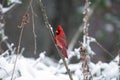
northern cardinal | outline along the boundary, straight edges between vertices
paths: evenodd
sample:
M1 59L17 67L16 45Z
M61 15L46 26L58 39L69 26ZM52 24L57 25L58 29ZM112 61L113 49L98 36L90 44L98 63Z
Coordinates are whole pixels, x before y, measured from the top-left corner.
M55 33L56 33L56 37L55 38L57 46L60 48L64 57L68 58L67 52L66 49L68 46L67 39L66 41L66 36L64 32L62 27L59 25L58 26Z

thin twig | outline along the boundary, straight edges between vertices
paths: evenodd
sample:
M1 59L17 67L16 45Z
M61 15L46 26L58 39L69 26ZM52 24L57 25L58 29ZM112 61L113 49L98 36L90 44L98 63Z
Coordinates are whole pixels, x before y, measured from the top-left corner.
M34 17L34 13L33 8L31 3L31 5L32 17L32 22L33 30L34 42L34 54L36 54L37 46L37 39L36 41L37 36L35 32L35 22Z
M46 26L48 30L53 41L58 53L62 59L65 67L69 76L70 80L73 80L72 75L69 68L68 67L67 62L66 64L65 58L61 53L61 51L59 50L57 45L55 41L55 37L51 26L48 21L48 16L47 18L46 12L43 6L43 2L42 4L41 0L39 0L42 13L44 20Z
M26 12L23 17L21 24L19 27L20 28L21 28L19 39L18 44L16 55L16 56L15 60L12 74L11 79L12 80L13 80L13 78L16 66L17 62L17 60L20 50L20 46L22 38L22 36L25 25L29 23L29 14L30 13Z
M13 80L13 78L14 74L17 61L18 56L19 54L21 41L22 40L22 36L24 27L22 27L19 38L18 46L16 56L14 64L13 70L11 78L11 80Z
M110 58L114 58L114 56L106 49L97 41L96 40L96 44L105 52L109 55L112 57Z
M19 39L18 44L16 55L16 56L15 60L12 74L11 79L12 80L13 80L13 78L15 71L16 66L18 57L20 50L21 43L22 39L23 32L25 25L29 23L29 19L30 17L28 11L30 7L30 5L29 5L22 19L20 27L19 25L18 28L21 28ZM31 5L32 1L32 0L30 2Z

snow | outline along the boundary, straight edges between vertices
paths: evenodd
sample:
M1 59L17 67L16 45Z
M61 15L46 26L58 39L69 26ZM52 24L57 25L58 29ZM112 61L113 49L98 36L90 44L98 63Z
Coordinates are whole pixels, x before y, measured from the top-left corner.
M42 61L44 60L40 60L38 61L39 57L38 59L28 58L26 58L22 56L19 56L18 60L17 61L17 65L15 71L14 79L17 80L69 80L69 76L66 74L66 70L63 64L58 63L54 62L54 60L50 58L48 62L52 62L58 65L51 64L47 65ZM89 67L91 72L93 76L93 80L117 80L120 74L119 75L118 61L117 56L114 60L109 63L104 63L100 61L97 63L96 64L92 62L89 63ZM10 55L12 56L11 59L9 55L8 55L4 57L0 57L0 78L2 78L4 80L10 80L11 76L11 73L13 69L13 65L14 61L16 55ZM76 80L83 80L83 76L84 78L82 71L82 65L79 61L79 63L72 64L68 64L69 69L71 70L73 79ZM43 59L47 58L47 59L49 58L44 55L43 57L44 52L40 54ZM12 60L13 62L10 61ZM59 64L59 68L58 66ZM75 52L76 54L76 51Z
M18 57L17 61L14 75L13 79L16 80L70 80L65 67L61 58L57 63L57 61L49 57L45 56L46 52L45 51L41 52L38 58L37 59L31 58L27 58L22 55L23 51L24 53L24 48L22 48L19 56ZM119 65L118 67L119 60L119 56L116 56L111 62L107 63L99 61L98 63L94 63L89 60L89 65L88 63L89 69L93 78L93 80L118 80L120 75L119 70ZM11 79L12 71L13 73L13 68L16 56L15 54L16 52L16 47L14 47L14 44L9 44L8 46L8 50L7 50L0 55L0 79L5 80L9 80ZM83 71L82 63L80 62L72 64L74 63L69 63L73 56L77 56L77 59L80 59L80 48L75 48L74 51L67 51L69 54L69 58L67 59L65 59L72 74L73 80L84 80L84 75L82 71ZM96 40L94 38L87 36L87 43L84 42L85 40L85 36L83 37L83 43L82 41L83 48L85 48L86 49L88 54L87 55L90 59L89 54L93 53L95 54L92 50L90 46L90 42L95 42Z
M96 39L92 37L88 36L83 36L83 40L82 44L85 50L86 49L87 50L87 54L90 54L95 55L95 53L91 48L90 43L92 42L96 42ZM87 40L86 41L86 39L87 39Z
M4 14L8 12L10 10L17 4L21 4L22 2L19 0L10 0L10 3L7 4L12 4L12 5L8 7L3 7L0 3L0 13L1 11L3 15Z

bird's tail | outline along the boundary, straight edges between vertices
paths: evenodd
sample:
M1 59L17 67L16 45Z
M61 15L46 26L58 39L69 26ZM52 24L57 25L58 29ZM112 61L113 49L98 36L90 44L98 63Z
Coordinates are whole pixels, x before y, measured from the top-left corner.
M64 56L64 57L68 58L67 52L65 47L64 49L63 47L62 52Z

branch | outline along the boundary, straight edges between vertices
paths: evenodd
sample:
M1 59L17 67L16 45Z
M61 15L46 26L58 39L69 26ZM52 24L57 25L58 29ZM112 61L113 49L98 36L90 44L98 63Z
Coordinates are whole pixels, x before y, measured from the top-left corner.
M81 24L83 25L80 25L78 29L72 39L70 43L69 42L68 50L70 50L70 52L73 48L75 44L78 39L80 34L83 30L83 27L84 23ZM96 2L88 13L88 21L91 17L91 16L96 8L96 6L99 2L101 0L97 0L97 2Z
M19 39L18 44L16 55L16 56L15 60L12 74L11 79L12 80L13 80L13 78L16 66L18 57L20 50L22 38L24 27L27 26L25 25L29 23L29 19L30 17L28 11L30 5L29 5L22 19L20 27L19 25L18 28L21 28ZM32 0L30 2L31 5L32 1Z
M88 33L89 21L88 23L89 18L89 14L90 8L89 10L90 5L89 7L90 3L90 1L89 0L85 0L85 4L84 9L85 7L83 14L85 14L84 18L83 19L83 34L84 32L83 38L83 42L80 43L80 60L82 64L82 68L83 70L82 71L84 76L84 80L93 80L92 77L89 67L89 61L90 63L89 55L91 54L87 54L90 52L88 52L89 42L89 38L88 34L90 33Z
M40 6L42 13L45 23L45 25L47 28L49 32L52 39L52 41L53 41L58 53L62 59L65 67L69 76L70 80L73 80L70 70L68 67L67 62L66 64L65 58L61 53L61 52L58 47L55 41L55 38L54 33L51 26L48 21L48 16L47 18L46 12L41 1L42 0L39 0L40 4Z
M11 75L11 80L13 80L13 78L16 66L17 60L19 54L21 41L23 32L24 27L23 26L20 33L19 40L17 50L16 56L13 69L12 76Z
M106 49L97 41L94 42L105 52L109 55L110 55L113 60L114 56Z
M33 25L32 23L33 28L33 32L34 40L34 54L36 54L37 46L37 39L36 41L37 36L35 32L35 25L34 21L35 23L34 17L34 13L33 9L32 4L29 5L31 5L32 17L32 21Z

